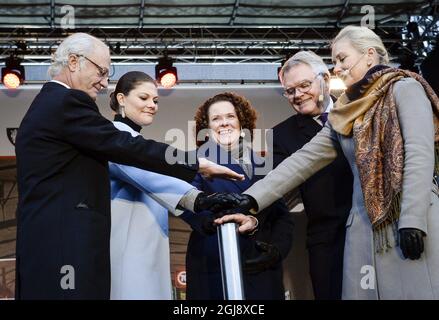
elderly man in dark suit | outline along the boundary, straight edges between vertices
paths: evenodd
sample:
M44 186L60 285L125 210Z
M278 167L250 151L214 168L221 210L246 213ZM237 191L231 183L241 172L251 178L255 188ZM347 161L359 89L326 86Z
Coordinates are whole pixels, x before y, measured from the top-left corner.
M302 184L295 194L301 196L308 219L307 232L307 245L309 256L310 272L314 293L316 299L341 299L341 289L343 261L343 252L345 236L345 224L351 207L352 187L352 176L349 165L341 152L335 161ZM274 163L275 167L311 140L322 128L326 121L328 113L333 106L333 102L329 92L329 72L322 59L312 52L306 51L301 51L292 56L283 66L279 74L284 90L284 95L297 114L290 117L273 128L273 143Z
M108 86L108 72L110 64L109 48L95 37L82 33L77 33L65 39L55 52L49 72L53 80L45 84L32 103L19 128L16 141L17 173L19 200L17 212L18 226L17 236L16 299L108 299L110 292L110 259L109 255L110 219L110 185L107 161L125 164L191 181L198 172L207 177L216 176L240 179L244 177L228 169L202 159L193 164L188 164L181 160L175 164L170 158L178 151L167 145L139 137L132 137L130 133L117 130L114 125L99 113L95 100L99 91ZM196 211L211 209L219 203L227 206L237 202L231 195L220 194L209 197L192 189L181 201L184 208Z

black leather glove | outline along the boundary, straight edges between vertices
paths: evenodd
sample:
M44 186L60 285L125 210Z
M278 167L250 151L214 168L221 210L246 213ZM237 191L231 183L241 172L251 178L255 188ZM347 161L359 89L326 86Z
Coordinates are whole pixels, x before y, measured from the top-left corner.
M214 220L228 214L241 213L245 214L258 208L257 204L253 197L244 194L244 195L233 193L217 193L207 196L203 192L195 199L194 210L196 212L207 210L213 212L213 214L207 215L202 218L202 229L205 234L210 235L214 234L218 227L214 224Z
M248 259L244 261L243 271L247 273L258 273L266 270L270 268L276 264L281 260L281 254L276 246L265 242L260 241L256 241L255 246L260 255L254 258Z
M230 214L238 213L247 214L255 214L258 210L258 205L256 201L252 196L245 194L235 194L236 197L239 202L239 204L230 209L226 209L222 211L217 214L218 216L219 217Z
M210 211L216 213L222 210L233 208L241 203L241 198L238 198L239 194L229 193L215 193L207 195L206 193L202 192L196 197L194 204L194 211L197 213L203 211Z
M403 228L399 230L399 243L403 256L412 260L416 260L420 258L424 250L424 243L423 238L426 234L424 232L418 229L414 228Z

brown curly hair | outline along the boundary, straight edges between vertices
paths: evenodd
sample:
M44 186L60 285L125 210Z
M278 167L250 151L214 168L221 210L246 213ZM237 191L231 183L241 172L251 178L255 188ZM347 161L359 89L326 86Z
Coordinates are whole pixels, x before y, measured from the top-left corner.
M253 130L256 126L256 121L258 116L256 110L252 106L250 102L244 97L232 92L223 92L212 97L205 101L202 105L198 107L194 119L196 123L196 137L198 137L198 134L201 130L209 128L209 119L208 114L210 106L217 102L226 101L231 103L234 107L239 121L242 128L250 130L251 138L253 138ZM207 141L200 141L196 140L197 146L200 146Z

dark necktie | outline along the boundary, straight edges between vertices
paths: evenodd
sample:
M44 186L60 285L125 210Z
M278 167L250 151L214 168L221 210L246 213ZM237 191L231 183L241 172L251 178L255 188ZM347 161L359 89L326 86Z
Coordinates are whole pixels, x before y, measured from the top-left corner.
M323 126L325 126L325 124L327 121L328 117L328 113L326 112L325 112L321 114L318 119L322 121Z

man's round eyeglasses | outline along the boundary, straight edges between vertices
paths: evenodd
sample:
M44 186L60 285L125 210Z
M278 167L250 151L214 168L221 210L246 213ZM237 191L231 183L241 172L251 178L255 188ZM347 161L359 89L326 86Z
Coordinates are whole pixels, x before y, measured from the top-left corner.
M318 75L317 75L311 80L304 80L295 87L291 87L285 90L284 89L283 96L288 99L292 99L295 97L296 93L297 90L301 92L301 93L305 93L309 92L315 79L316 79Z
M109 72L109 71L107 68L99 66L99 65L89 58L84 55L80 54L75 54L79 57L82 57L91 63L97 68L99 75L99 76L101 79L108 78L110 77Z

